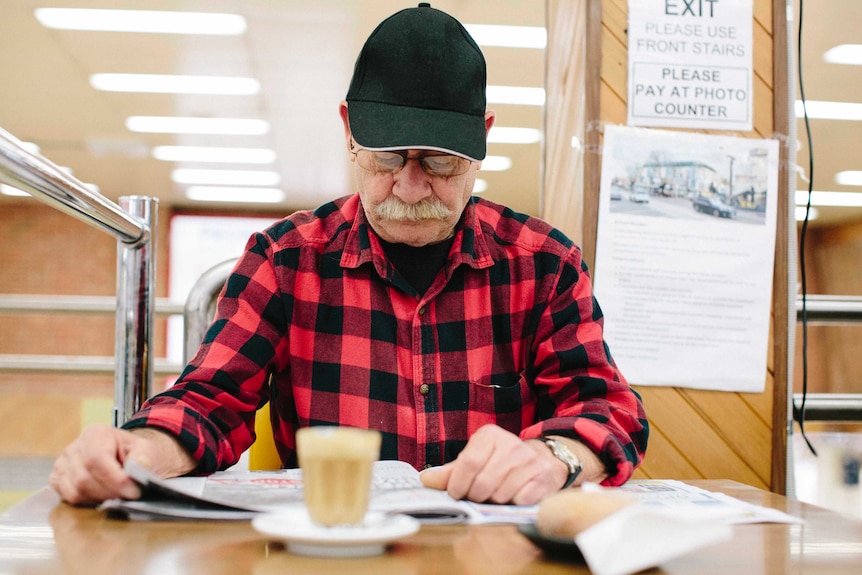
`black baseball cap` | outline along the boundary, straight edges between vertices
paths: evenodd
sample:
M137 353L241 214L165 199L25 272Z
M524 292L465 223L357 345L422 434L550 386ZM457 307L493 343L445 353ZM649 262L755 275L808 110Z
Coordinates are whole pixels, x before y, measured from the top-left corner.
M486 64L481 50L460 22L451 16L423 2L418 7L401 10L380 23L366 41L355 64L354 74L346 97L351 132L358 145L371 150L425 149L442 151L477 161L484 159L486 154L486 135L484 118L486 105Z

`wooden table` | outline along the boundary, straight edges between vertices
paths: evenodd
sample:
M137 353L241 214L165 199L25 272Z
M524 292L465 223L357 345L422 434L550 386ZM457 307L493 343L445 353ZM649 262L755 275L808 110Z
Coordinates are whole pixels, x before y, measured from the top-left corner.
M583 564L546 556L512 526L425 526L418 533L395 544L384 556L355 559L322 559L294 555L254 531L249 523L159 522L132 522L110 519L95 509L75 508L59 502L54 492L46 488L0 515L0 574L79 574L84 575L187 574L392 575L459 574L482 575L544 575L590 573ZM862 523L840 514L731 481L709 480L689 483L713 491L719 491L748 502L771 507L804 518L806 525L767 524L734 526L734 540L697 551L667 562L649 574L775 574L794 573L841 574L862 573Z

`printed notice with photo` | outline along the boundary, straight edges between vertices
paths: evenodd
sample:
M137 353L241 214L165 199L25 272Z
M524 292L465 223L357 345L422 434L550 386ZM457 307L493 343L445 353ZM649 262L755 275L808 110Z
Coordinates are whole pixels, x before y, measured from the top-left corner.
M765 384L769 334L777 205L778 141L612 126L605 127L596 257L594 268L595 289L605 315L605 334L618 365L631 383L733 391L761 392Z

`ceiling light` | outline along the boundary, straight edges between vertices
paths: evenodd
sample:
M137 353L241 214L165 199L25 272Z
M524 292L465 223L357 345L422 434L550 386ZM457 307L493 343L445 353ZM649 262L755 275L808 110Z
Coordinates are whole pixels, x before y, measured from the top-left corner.
M279 173L274 171L234 170L223 170L189 169L182 168L173 170L171 177L173 182L180 184L218 185L235 186L271 186L278 185L281 180Z
M272 150L263 148L228 148L181 146L157 146L152 151L152 156L156 159L165 161L186 162L233 163L265 164L274 163L277 154Z
M90 83L94 88L102 91L148 93L183 94L251 95L259 93L260 89L260 84L256 79L241 77L140 74L113 74L104 73L90 75Z
M482 160L481 171L504 171L510 169L512 165L512 162L511 158L503 156L486 156L484 160Z
M469 24L464 26L479 46L491 46L544 49L547 42L547 33L544 27Z
M824 61L828 63L841 64L862 65L862 44L840 44L826 51L823 55Z
M480 194L487 190L488 185L486 180L480 178L476 178L474 182L474 186L472 192L474 194Z
M283 190L277 188L263 187L232 187L210 186L190 186L185 193L187 198L194 201L215 202L267 203L277 203L283 201L285 196Z
M246 20L241 16L232 14L216 13L186 12L91 9L37 8L34 15L44 27L55 29L179 34L224 35L239 35L246 31Z
M251 119L180 117L143 116L133 116L126 119L126 127L133 132L191 134L261 135L269 132L269 124L263 120Z
M798 206L795 209L795 217L796 221L805 221L806 209L807 208ZM819 213L817 209L812 207L809 211L808 221L813 221L819 217Z
M489 85L486 89L486 99L488 103L499 104L529 105L538 106L544 106L546 94L544 88L536 87L504 86Z
M795 113L798 118L802 118L807 110L808 118L817 119L850 120L862 120L862 104L858 103L819 101L806 101L804 109L802 102L798 100L795 103Z
M4 184L0 184L0 194L8 196L19 196L23 197L26 196L30 196L30 194L24 191L12 186Z
M533 128L503 127L492 127L486 140L490 143L525 144L538 143L541 139L541 131L537 129Z
M850 192L826 191L811 191L811 205L821 206L842 207L862 207L862 193ZM806 205L808 201L808 190L797 190L795 194L795 202L797 206Z
M836 183L840 185L857 186L862 186L862 171L845 170L837 173L835 177Z

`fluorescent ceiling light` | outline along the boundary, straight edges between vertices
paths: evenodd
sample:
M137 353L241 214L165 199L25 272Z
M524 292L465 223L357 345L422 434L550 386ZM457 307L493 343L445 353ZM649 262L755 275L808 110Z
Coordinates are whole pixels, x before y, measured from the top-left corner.
M171 180L179 184L219 185L232 186L274 186L279 184L281 180L279 173L274 171L234 170L217 170L180 168L172 171Z
M541 138L541 131L537 129L533 128L505 127L492 127L488 135L487 142L492 143L529 144L540 142Z
M269 131L269 124L263 120L249 119L215 118L150 116L133 116L126 119L126 127L133 132L190 134L263 135Z
M862 186L862 171L845 170L837 173L835 177L836 183L841 185L856 186Z
M862 104L858 103L822 101L806 101L804 109L801 99L795 102L795 113L798 118L802 118L806 109L809 118L816 119L855 120L862 120Z
M4 184L0 184L0 194L8 196L22 196L20 197L30 196L30 194L26 192L15 187Z
M56 29L150 33L220 35L238 35L244 33L247 27L244 17L234 14L189 12L94 9L37 8L34 15L43 26Z
M862 65L862 44L840 44L826 51L823 55L824 61L828 63L858 65Z
M259 93L260 89L260 82L253 78L218 76L160 75L154 74L115 74L103 73L90 75L90 84L96 89L104 91L121 92L179 94L251 95Z
M482 162L481 171L504 171L510 169L512 165L511 158L503 156L492 156L488 155Z
M546 95L544 88L536 87L504 86L489 85L486 89L486 98L488 103L499 104L529 105L538 106L544 106Z
M862 193L850 192L826 191L811 191L811 204L818 206L843 207L862 207ZM808 194L807 190L797 190L795 194L795 202L797 206L803 206L807 204L808 200Z
M185 162L230 163L265 164L274 163L277 154L272 150L263 148L230 148L208 147L178 146L157 146L152 151L152 156L156 159L164 161Z
M796 221L805 221L806 209L807 208L798 206L795 209L795 217ZM819 212L816 208L812 207L809 211L808 221L813 221L819 217Z
M491 46L544 49L547 42L547 33L544 27L469 24L464 26L479 46Z
M211 202L269 203L277 203L283 201L285 196L283 190L277 188L263 187L250 187L192 186L185 191L186 198L194 201Z
M486 180L480 178L476 178L474 182L474 186L472 192L474 194L480 194L487 190L488 185Z

